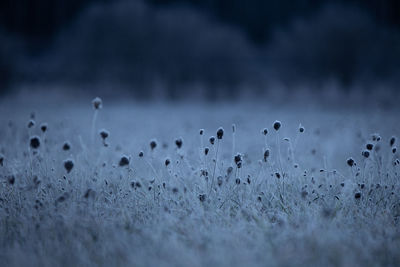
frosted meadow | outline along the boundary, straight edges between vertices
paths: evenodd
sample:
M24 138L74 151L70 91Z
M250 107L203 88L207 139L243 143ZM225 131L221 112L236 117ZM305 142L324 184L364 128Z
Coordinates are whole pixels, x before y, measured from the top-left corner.
M397 150L399 130L397 112L371 109L333 109L292 104L284 107L246 103L234 104L150 104L125 102L97 98L72 103L58 99L43 106L40 102L2 101L0 108L0 261L3 266L283 266L398 266L400 262L400 233L399 228L400 204L399 155Z

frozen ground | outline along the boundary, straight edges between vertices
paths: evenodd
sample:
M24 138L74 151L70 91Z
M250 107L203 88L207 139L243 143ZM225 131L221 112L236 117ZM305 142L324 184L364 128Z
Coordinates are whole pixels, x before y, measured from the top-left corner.
M398 152L393 150L400 142L391 138L400 134L399 111L383 111L373 108L341 108L292 104L280 105L243 103L239 104L172 104L141 103L103 99L103 107L96 116L90 98L81 98L31 100L3 99L0 104L0 151L3 161L0 167L0 266L294 266L400 266L400 186ZM209 140L222 125L225 134L212 145ZM30 146L30 137L39 137L40 145L36 148ZM99 133L101 129L106 129L110 136L103 141ZM278 132L273 129L275 119L283 123ZM351 168L346 161L352 156L356 164ZM175 140L182 137L182 147L178 149ZM41 129L42 123L48 123L44 134ZM150 141L156 140L156 146L152 151ZM368 159L361 154L365 149L369 152ZM266 137L260 132L265 128L269 129ZM130 164L122 166L124 155ZM238 153L242 154L235 164L234 157ZM31 115L35 125L28 127ZM269 156L264 161L264 153L268 148ZM71 145L69 150L63 149L66 142ZM304 133L299 132L300 124L305 128ZM74 165L68 170L68 159ZM204 154L205 147L209 148L208 156ZM233 122L237 126L233 137ZM365 147L372 143L372 151Z

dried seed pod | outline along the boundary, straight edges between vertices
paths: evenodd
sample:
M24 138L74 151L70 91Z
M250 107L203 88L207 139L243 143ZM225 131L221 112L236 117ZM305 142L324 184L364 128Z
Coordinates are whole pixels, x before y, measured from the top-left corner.
M39 148L40 144L40 138L37 136L32 136L30 139L30 147L34 149L35 149Z
M175 143L179 150L182 146L183 144L183 142L182 138L177 138L175 141Z
M273 123L273 129L274 127L275 131L278 131L281 127L281 122L277 120Z
M129 161L130 162L128 157L124 155L120 158L119 165L120 167L121 165L121 167L129 165Z
M97 97L93 99L92 102L93 108L96 110L98 110L102 108L102 100L98 97Z
M223 128L222 127L218 128L218 129L216 134L218 139L221 140L223 136L224 132Z
M64 161L64 168L66 169L67 173L70 173L74 166L74 163L72 159L68 159Z

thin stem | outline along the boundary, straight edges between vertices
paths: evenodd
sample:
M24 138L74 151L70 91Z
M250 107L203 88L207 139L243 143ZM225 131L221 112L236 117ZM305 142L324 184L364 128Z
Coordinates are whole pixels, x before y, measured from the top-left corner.
M209 195L210 195L214 184L214 180L215 176L216 168L218 157L218 153L219 149L220 139L217 139L217 146L215 160L214 166L212 179L211 184L210 190L209 191Z

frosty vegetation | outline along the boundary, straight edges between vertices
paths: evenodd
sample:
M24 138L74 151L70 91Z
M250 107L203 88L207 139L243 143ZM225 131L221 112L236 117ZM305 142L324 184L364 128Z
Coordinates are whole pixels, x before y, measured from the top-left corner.
M76 106L66 103L52 107L13 105L1 107L0 154L0 266L292 266L398 266L400 262L400 234L399 227L400 205L399 155L396 147L400 143L395 136L399 130L394 113L332 112L296 111L293 107L282 110L265 109L250 105L241 108L222 106L197 107L160 105L154 109L138 104L109 105L97 97L92 103Z

